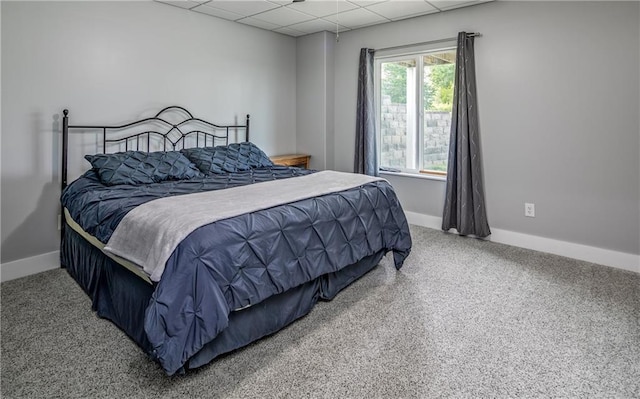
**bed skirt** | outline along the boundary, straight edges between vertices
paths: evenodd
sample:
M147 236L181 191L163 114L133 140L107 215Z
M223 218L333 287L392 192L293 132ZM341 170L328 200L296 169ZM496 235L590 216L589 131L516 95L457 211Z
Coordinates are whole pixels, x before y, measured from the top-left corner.
M61 264L92 300L92 308L98 316L111 321L122 330L151 357L152 349L144 330L145 313L155 287L134 274L108 257L99 249L92 245L71 228L65 225L61 248ZM338 271L321 276L314 280L267 299L250 307L230 313L228 327L213 340L207 344L186 363L185 368L195 368L206 364L218 356L242 347L263 337L276 332L301 317L309 313L318 300L331 300L340 291L375 267L386 252L382 250Z

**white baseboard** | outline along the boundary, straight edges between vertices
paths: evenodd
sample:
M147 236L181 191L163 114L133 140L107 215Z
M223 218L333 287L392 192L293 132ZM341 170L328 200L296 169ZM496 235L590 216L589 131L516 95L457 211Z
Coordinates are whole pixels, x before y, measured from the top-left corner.
M424 227L440 230L442 225L442 218L434 216L413 212L405 211L406 218L409 223Z
M34 274L49 270L55 269L60 267L60 251L55 251L47 253L6 263L0 264L0 281L3 282Z
M539 251L599 264L640 273L640 255L632 254L553 239L510 231L501 229L491 228L492 233L488 240L495 242ZM425 227L441 230L442 219L439 217L412 212L405 211L409 223Z

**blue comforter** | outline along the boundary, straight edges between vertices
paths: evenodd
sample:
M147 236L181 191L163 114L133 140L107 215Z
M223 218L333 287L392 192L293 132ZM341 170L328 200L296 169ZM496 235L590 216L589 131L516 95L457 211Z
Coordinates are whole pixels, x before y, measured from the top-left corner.
M395 266L399 269L411 248L411 239L406 219L392 187L385 181L378 181L354 189L292 203L216 222L195 230L177 247L168 261L162 278L156 287L145 316L145 330L154 350L153 354L169 375L181 369L189 358L226 328L231 311L256 304L269 297L305 283L325 274L337 271L381 250L393 251ZM74 220L87 232L105 244L126 213L138 205L162 197L220 189L270 180L293 177L314 172L296 168L273 166L242 172L213 175L198 179L165 182L136 186L128 185L104 186L92 169L68 186L62 194L62 202Z

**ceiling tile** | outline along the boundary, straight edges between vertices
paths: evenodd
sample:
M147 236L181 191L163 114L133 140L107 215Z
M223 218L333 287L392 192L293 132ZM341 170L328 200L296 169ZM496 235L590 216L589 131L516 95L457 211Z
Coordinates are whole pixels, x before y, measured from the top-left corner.
M274 24L264 21L260 20L250 17L246 18L245 18L235 21L237 22L268 30L273 30L280 27L279 25Z
M445 10L449 9L462 7L475 4L478 1L474 0L437 0L435 1L427 0L430 4L437 8L441 10Z
M337 21L339 24L351 28L355 28L380 23L389 22L389 20L381 16L363 8L360 8L352 10L339 14ZM336 24L336 15L330 15L323 18Z
M303 2L291 3L286 7L318 17L323 17L337 12L342 12L357 8L357 5L344 1L334 2L336 1L318 0L307 0Z
M190 9L199 5L200 4L207 2L211 0L198 0L200 1L192 0L155 0L158 2L171 5L182 8L186 9Z
M308 34L324 31L336 32L336 24L322 19L317 19L315 20L308 21L301 23L295 24L288 27ZM345 31L349 29L345 27L340 27L340 31Z
M296 36L294 37L305 35L305 33L292 29L288 27L282 27L284 28L279 28L274 30L274 32L276 32L291 36Z
M340 26L340 28L338 31L335 26L331 29L328 29L327 31L338 34L351 30L351 29L346 27Z
M205 4L201 5L194 8L191 10L201 13L221 18L233 21L237 20L243 17L243 15L238 14L224 10L208 6L209 2Z
M366 7L367 9L387 18L392 20L396 20L406 18L417 15L422 15L439 11L438 9L422 0L418 1L414 0L413 1L401 0L391 0L391 1L380 3Z
M347 0L351 3L353 3L359 6L364 7L378 3L380 3L388 1L389 0Z
M268 22L282 26L286 26L302 22L309 20L315 19L314 17L285 7L281 7L259 14L252 16L255 18Z
M245 16L249 16L267 11L281 6L264 0L255 1L243 0L239 1L217 0L213 0L206 5Z

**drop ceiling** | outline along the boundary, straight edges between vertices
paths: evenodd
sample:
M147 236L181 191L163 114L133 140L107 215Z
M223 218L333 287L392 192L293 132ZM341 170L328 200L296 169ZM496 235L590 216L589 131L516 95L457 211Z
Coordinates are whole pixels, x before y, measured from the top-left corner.
M296 2L285 0L156 0L157 2L224 19L295 37L323 31L341 32L398 20L484 3L493 0L441 0L437 1L407 0L311 0Z

